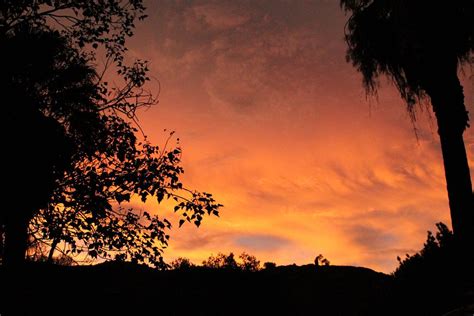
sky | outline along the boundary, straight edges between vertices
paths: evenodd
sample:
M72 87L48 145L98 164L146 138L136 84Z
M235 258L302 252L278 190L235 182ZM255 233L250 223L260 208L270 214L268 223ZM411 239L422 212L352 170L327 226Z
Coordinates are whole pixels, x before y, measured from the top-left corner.
M158 104L139 113L141 125L152 142L163 145L169 130L175 130L183 151L184 183L187 187L212 193L223 206L219 217L206 217L198 230L190 224L177 229L177 217L151 202L139 207L173 218L174 227L165 257L168 261L185 256L199 265L206 257L219 252L250 253L263 262L270 261L280 264L310 264L318 254L323 254L333 264L363 266L389 273L397 267L396 257L421 249L428 229L434 231L436 222L450 223L442 160L435 119L428 107L418 107L416 122L412 122L396 89L385 80L381 80L377 97L367 98L358 73L345 59L344 25L347 18L339 7L339 0L266 0L244 1L225 0L213 1L147 1L149 17L137 27L135 35L128 43L130 57L150 60L151 89L160 92ZM468 110L474 114L472 70L466 67L460 77L463 83ZM470 164L474 167L474 133L471 127L464 135Z

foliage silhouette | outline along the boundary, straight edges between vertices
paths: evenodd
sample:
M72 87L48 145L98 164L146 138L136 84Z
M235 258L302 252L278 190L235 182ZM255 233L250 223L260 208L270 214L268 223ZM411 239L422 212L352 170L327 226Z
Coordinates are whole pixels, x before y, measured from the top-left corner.
M172 315L296 315L398 315L389 304L391 277L365 268L330 266L324 269L314 269L314 265L294 266L279 266L274 269L247 273L239 269L212 269L200 267L179 270L163 271L125 262L109 262L98 265L66 267L38 264L30 266L21 277L29 280L22 293L28 294L28 304L16 304L11 300L6 301L14 308L15 314L60 314L66 312L71 315L84 314L84 308L71 308L71 298L86 294L93 299L100 298L102 303L88 309L87 313L94 315L128 314L143 315L149 314ZM55 300L54 308L45 304L52 296ZM42 291L35 291L40 284Z
M234 255L232 252L228 254L230 255L226 255L222 253L219 253L215 256L211 255L208 259L203 261L202 265L207 268L217 269L236 270L239 268L237 262L234 257Z
M179 257L171 262L169 265L172 270L184 270L192 268L196 266L187 258Z
M0 32L1 36L14 35L17 29L31 27L41 30L55 30L59 32L74 45L82 49L86 48L95 52L99 46L106 50L106 56L118 66L117 70L125 76L133 77L138 74L132 71L132 67L124 63L124 54L127 49L125 45L127 38L132 36L136 20L142 20L147 17L144 13L145 7L142 0L111 0L107 1L95 0L63 0L55 1L45 0L29 1L5 0L0 3ZM136 104L130 103L132 110ZM127 104L122 104L124 110Z
M437 224L439 231L434 237L430 232L425 248L417 254L404 261L392 276L359 267L341 266L328 266L316 269L314 264L279 266L270 263L270 268L246 273L241 263L230 254L220 254L210 257L221 263L211 268L193 265L187 258L180 258L171 263L171 271L152 269L146 266L127 262L111 261L92 266L81 265L73 267L48 265L38 262L28 265L21 277L28 281L19 290L22 296L28 295L29 303L19 306L7 297L13 293L8 291L6 302L10 302L15 314L42 314L50 307L43 303L52 297L56 299L55 309L47 314L64 313L65 308L70 314L83 313L82 309L71 309L70 298L86 293L92 297L99 297L106 302L120 302L120 304L103 304L90 310L89 314L122 314L129 311L137 314L154 313L159 309L160 315L187 315L191 313L198 315L312 315L316 313L326 315L441 315L470 301L464 296L456 280L452 277L462 267L455 257L452 246L456 246L451 232L441 224ZM160 296L160 304L146 304ZM407 265L407 261L419 256L416 263ZM60 287L56 285L66 278L68 283ZM213 302L202 303L211 297ZM41 284L42 291L34 291ZM469 293L466 281L465 294ZM473 309L465 306L466 312ZM464 265L466 270L472 266ZM232 264L232 259L237 265Z
M167 151L146 143L138 143L125 152L125 157L122 161L116 156L108 156L104 155L80 161L71 172L67 173L54 193L48 208L42 209L31 223L30 227L35 237L42 241L50 239L54 246L61 242L65 242L70 246L67 252L73 255L85 252L93 258L128 260L141 263L146 262L161 268L166 266L162 258L162 252L167 243L169 236L165 230L171 228L171 223L165 219L161 219L146 212L137 212L130 208L114 207L114 203L129 202L133 196L137 196L144 202L154 196L159 204L165 199L171 199L175 201L174 211L182 213L182 221L189 221L199 226L204 215L209 214L217 215L220 205L216 203L210 194L193 191L184 188L179 178L183 170L179 165L180 148ZM115 136L111 141L121 140Z
M455 261L454 244L453 234L445 224L440 222L436 224L438 231L435 236L431 231L428 231L427 239L422 250L419 252L413 255L406 254L406 258L402 259L398 256L397 259L399 262L399 266L394 273L395 276L399 278L413 278L421 275L420 273L428 272L430 269L423 267L423 265L431 265L448 266L446 261Z
M38 209L46 206L57 181L70 165L76 140L86 144L90 138L80 136L93 135L98 118L89 109L97 95L92 81L93 72L80 55L73 49L69 49L66 41L54 32L43 32L27 27L15 31L15 36L1 38L3 51L8 62L4 66L0 81L5 90L7 103L6 114L7 119L2 125L6 132L5 146L11 150L11 154L5 155L7 168L5 176L7 180L6 192L7 200L2 212L2 221L5 226L5 260L12 259L14 264L23 261L26 244L26 233L28 222ZM90 130L88 134L74 122L76 117L82 117L90 122ZM33 189L26 191L25 185ZM36 51L31 57L30 51Z
M321 254L320 254L315 258L314 263L316 267L321 266L328 266L330 265L330 261L327 259Z
M442 149L451 216L454 232L465 245L466 249L474 247L474 201L467 157L463 139L463 132L469 125L469 118L464 102L463 89L456 72L462 63L472 62L471 55L474 49L474 29L471 24L474 19L474 2L470 0L461 0L452 2L421 0L341 0L341 6L351 15L346 26L346 40L348 45L347 58L362 75L364 84L368 93L376 93L378 76L385 75L391 79L399 91L414 119L416 103L420 103L429 97L437 120Z
M220 205L207 193L185 189L178 178L183 172L180 162L181 148L155 147L146 140L141 142L137 140L136 112L140 107L152 105L156 100L144 88L147 81L147 63L138 59L131 65L124 63L125 39L133 34L134 20L144 18L142 1L113 1L41 1L29 2L3 1L0 5L0 41L5 54L0 82L6 89L7 119L3 127L8 135L6 145L14 154L6 155L8 168L6 176L8 201L1 213L1 222L5 264L16 266L24 261L27 242L27 227L32 218L30 232L37 242L47 243L52 248L47 258L52 259L54 251L61 242L70 246L66 253L75 254L83 251L93 258L128 260L162 266L161 252L169 237L164 231L172 225L164 219L117 205L137 196L144 202L150 197L155 197L160 204L165 198L175 200L174 211L182 214L180 226L187 221L199 226L205 214L217 215ZM106 71L112 64L122 79L122 88L111 87L104 79ZM107 60L105 68L100 72L93 66L99 47L103 47ZM28 160L35 153L35 161ZM10 133L21 128L20 133ZM30 186L33 190L25 191Z
M263 265L263 269L266 270L271 270L276 268L276 263L272 262L265 262Z
M77 265L76 261L71 257L67 255L63 254L61 254L58 256L51 258L50 259L46 252L46 254L45 254L41 251L36 251L36 252L29 254L27 254L27 258L26 261L29 262L50 264L54 265L63 266L73 266Z
M255 272L260 270L260 262L256 257L245 252L244 252L239 255L240 262L238 264L241 270L249 272Z
M15 265L22 262L24 258L26 228L33 213L40 207L44 207L56 181L72 159L73 152L86 152L96 145L94 138L103 125L97 112L106 109L123 112L131 116L141 103L129 101L141 87L146 79L146 64L140 61L130 66L124 63L125 39L132 34L135 17L143 18L143 6L140 1L107 1L19 1L7 0L0 3L0 40L4 54L1 82L6 92L5 100L8 105L6 125L2 126L10 134L15 131L7 140L7 145L16 155L8 155L7 165L11 166L6 178L10 184L7 194L9 198L1 217L5 232L5 257ZM95 51L101 44L105 49L108 63L115 63L125 82L123 89L108 88L106 82L87 63L94 61ZM29 186L36 189L29 192L29 198L19 211L16 204L20 199L24 179L30 179ZM26 159L33 154L37 154L35 165ZM18 156L26 161L19 163Z
M403 259L398 257L399 265L393 274L397 283L398 292L397 296L411 309L411 313L417 314L440 315L470 303L474 300L474 294L472 290L474 286L474 261L463 254L464 250L460 249L456 242L453 234L445 224L437 222L436 226L438 230L435 235L429 231L422 250L413 255L408 255Z
M239 270L249 272L255 272L261 269L260 262L256 257L245 252L243 252L238 256L238 262L232 252L227 255L219 252L216 256L212 255L202 262L202 266L206 268L216 269L231 270Z

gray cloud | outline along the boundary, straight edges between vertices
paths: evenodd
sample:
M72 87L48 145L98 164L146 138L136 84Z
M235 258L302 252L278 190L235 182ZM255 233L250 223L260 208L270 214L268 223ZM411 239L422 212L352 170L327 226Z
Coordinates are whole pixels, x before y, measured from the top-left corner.
M242 234L234 238L234 242L237 246L242 247L251 251L272 251L288 246L291 242L291 241L281 237L277 236L270 235L248 234Z
M149 22L154 23L152 41L150 44L157 56L152 56L154 70L160 73L162 81L175 80L199 87L208 94L212 100L226 104L239 111L249 112L259 106L299 106L298 97L312 97L315 103L324 104L323 100L328 94L328 90L343 89L345 84L354 84L349 81L341 82L339 73L350 67L344 64L345 43L343 41L344 16L335 1L305 1L268 0L264 1L204 1L148 2L150 14Z
M375 251L386 250L396 245L398 240L397 236L394 235L383 230L368 226L356 225L348 228L348 236L352 239L354 243L363 248L371 251Z
M170 243L178 250L182 250L186 251L198 249L203 249L207 247L205 246L219 244L222 240L226 240L230 234L226 232L216 233L206 233L201 230L189 229L185 234L181 234L173 237Z

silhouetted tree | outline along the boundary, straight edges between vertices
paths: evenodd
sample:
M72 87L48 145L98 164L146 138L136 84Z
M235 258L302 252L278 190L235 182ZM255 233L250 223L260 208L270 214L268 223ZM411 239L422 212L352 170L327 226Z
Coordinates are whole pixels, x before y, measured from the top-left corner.
M453 238L453 234L445 224L441 223L437 223L436 226L438 230L435 235L430 231L428 231L426 243L425 242L422 250L412 255L406 254L406 258L402 259L398 256L399 266L395 271L394 275L399 278L414 278L419 277L424 273L434 273L432 266L436 266L436 270L449 266L448 262L453 262L457 261L455 257Z
M189 269L195 267L195 265L187 258L179 257L171 262L169 265L171 269L176 270L183 270Z
M238 264L241 270L251 272L259 271L260 269L260 262L255 256L248 254L244 252L239 255L240 262Z
M321 254L320 254L315 258L314 262L315 266L319 267L320 266L328 266L330 265L330 261L327 259Z
M114 207L114 203L130 202L133 195L145 202L149 197L155 197L158 203L170 198L174 203L174 211L182 214L180 225L187 221L199 226L204 215L209 214L217 215L219 206L210 194L185 189L179 179L183 170L180 164L180 148L175 148L171 150L161 149L146 142L123 148L123 158L113 152L109 154L105 153L81 160L59 181L59 185L53 194L48 207L40 210L31 223L30 228L36 238L48 241L51 246L50 259L58 243L67 243L67 254L78 254L85 253L93 258L128 260L140 263L145 262L162 268L166 266L163 261L162 252L167 245L169 236L165 231L171 227L171 222L145 212L138 212L131 208ZM122 139L118 134L108 140L109 148L122 143Z
M445 313L464 304L472 303L472 285L474 281L474 262L467 260L465 256L461 255L458 249L458 245L455 241L452 231L443 223L436 223L437 231L435 235L428 230L427 239L422 249L413 255L408 255L403 259L397 257L399 265L393 274L398 287L400 299L407 306L411 308L411 313L436 315Z
M145 212L139 214L130 210L114 209L114 204L129 201L135 194L143 201L154 195L160 203L164 198L176 200L174 210L182 213L181 226L186 220L199 225L204 214L217 214L219 206L210 194L184 189L178 178L183 171L179 165L181 149L158 148L146 141L139 143L135 135L138 130L132 125L136 120L136 109L155 103L154 97L144 89L147 78L147 62L137 60L131 66L124 62L125 39L133 34L134 20L144 18L144 7L141 0L127 1L19 1L7 0L0 3L0 41L3 55L0 83L5 90L4 99L6 116L3 133L6 137L5 148L9 148L11 154L6 154L5 195L7 199L0 216L2 229L5 233L4 262L15 266L24 260L27 241L28 222L36 215L32 233L37 237L50 240L52 249L48 257L51 259L56 245L61 242L69 243L72 252L81 251L77 246L78 241L91 257L111 257L110 252L117 252L115 258L161 264L161 249L166 246L168 236L164 231L171 224ZM112 65L121 78L123 86L111 88L105 80L105 71ZM93 66L99 46L105 51L106 67L100 72Z
M239 268L239 267L234 257L234 255L232 252L228 255L226 255L222 253L219 253L215 256L211 255L208 259L203 261L202 265L207 268L220 269L224 269L235 270Z
M60 255L50 259L48 256L48 248L44 247L44 248L37 247L33 248L29 248L27 252L26 260L32 262L36 262L45 263L63 266L72 266L78 264L76 260L69 256L65 254L61 253Z
M6 199L2 209L2 218L5 229L5 263L17 264L24 259L27 240L27 225L36 210L46 206L57 181L69 166L72 160L74 146L87 143L93 141L87 135L94 137L96 129L100 124L98 113L93 110L99 97L93 82L94 71L90 68L81 55L69 46L66 40L54 32L43 32L27 26L16 30L14 35L1 38L2 50L6 60L2 60L3 65L0 77L0 84L4 87L5 119L2 125L4 132L4 145L10 152L2 156L6 166L4 175ZM89 125L88 129L75 123L83 119L85 125Z
M5 262L15 265L24 260L26 240L26 228L35 210L45 206L57 179L61 176L77 152L86 152L95 146L94 137L104 124L98 112L106 109L123 112L131 116L142 101L130 103L130 97L137 96L136 89L141 87L145 79L146 65L140 61L131 66L124 64L125 38L131 35L135 18L144 18L142 1L21 1L7 0L0 3L0 42L4 56L0 82L5 93L2 99L5 105L6 118L3 133L7 134L5 147L10 148L11 154L6 156L7 173L4 178L8 185L5 194L8 198L2 209L1 220L5 230ZM105 48L108 64L115 63L125 82L123 89L109 89L106 82L88 65L94 60L95 51L100 45ZM34 163L28 160L34 156ZM25 187L32 188L28 192Z
M219 253L215 256L211 255L208 259L203 261L202 264L204 267L216 269L239 270L251 272L260 271L260 261L256 257L245 252L241 253L238 257L239 261L236 260L234 255L232 252L227 255L223 253Z
M266 270L271 270L276 268L276 263L272 262L266 262L263 264L263 268Z
M456 72L462 63L471 62L470 56L474 48L474 29L471 24L474 19L474 4L473 0L443 1L415 0L341 0L341 6L352 14L346 26L346 39L348 46L347 59L362 73L364 85L370 94L377 90L377 78L381 75L387 75L393 82L408 105L409 112L414 116L414 105L429 97L437 120L443 156L451 216L454 233L470 247L474 248L474 206L470 173L462 134L469 125L469 118L464 102L463 89Z

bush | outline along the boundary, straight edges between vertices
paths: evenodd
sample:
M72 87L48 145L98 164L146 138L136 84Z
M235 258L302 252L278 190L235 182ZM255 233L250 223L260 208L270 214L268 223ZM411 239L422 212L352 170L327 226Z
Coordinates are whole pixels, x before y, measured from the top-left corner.
M232 252L227 255L219 252L216 256L211 255L208 259L203 261L202 265L207 268L219 269L234 270L239 270L253 272L260 270L260 262L255 256L248 254L244 252L239 256L239 262L237 262L233 253Z
M330 261L321 254L320 254L315 258L314 263L316 267L321 266L328 266L330 265Z
M470 302L474 299L472 289L474 282L474 264L472 260L472 249L464 249L458 245L452 231L444 223L436 223L437 231L435 235L428 230L427 239L422 249L414 255L406 255L405 259L398 258L399 266L393 273L396 283L397 297L400 303L409 306L412 314L440 315Z
M263 266L265 270L271 270L276 268L276 263L272 262L265 262Z
M169 265L172 270L182 270L189 269L195 267L195 265L187 258L179 257L170 263L170 265Z
M204 267L216 269L225 269L234 270L238 269L238 265L234 257L234 255L232 252L228 255L226 255L222 253L219 253L215 256L211 255L207 260L204 260L202 264Z
M441 271L449 267L457 260L457 252L454 243L454 237L452 231L442 222L436 224L438 231L435 236L431 231L428 230L427 239L422 250L413 255L406 254L406 258L404 260L397 256L400 266L394 271L394 276L398 278L419 278L423 275Z
M254 256L243 252L238 258L242 261L239 264L240 269L244 271L254 272L260 270L260 261Z

